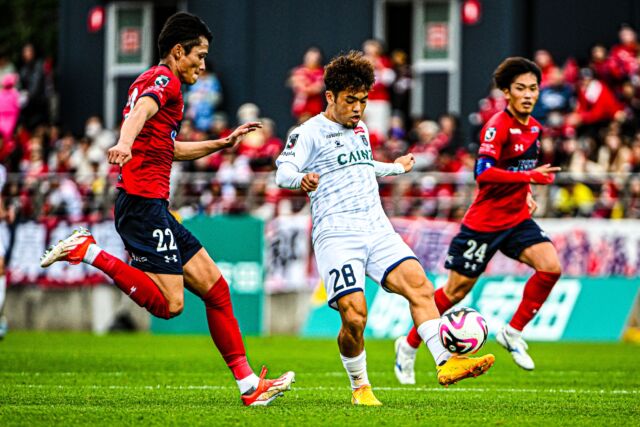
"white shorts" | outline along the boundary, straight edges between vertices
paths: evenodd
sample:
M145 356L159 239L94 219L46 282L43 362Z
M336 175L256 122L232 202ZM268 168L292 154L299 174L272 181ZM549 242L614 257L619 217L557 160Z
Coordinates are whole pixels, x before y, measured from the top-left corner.
M386 231L370 233L344 232L334 232L320 237L314 247L318 269L325 286L329 306L337 310L337 300L343 296L358 291L364 292L366 275L387 290L384 285L387 275L402 262L408 259L417 259L413 251L402 239L398 233Z

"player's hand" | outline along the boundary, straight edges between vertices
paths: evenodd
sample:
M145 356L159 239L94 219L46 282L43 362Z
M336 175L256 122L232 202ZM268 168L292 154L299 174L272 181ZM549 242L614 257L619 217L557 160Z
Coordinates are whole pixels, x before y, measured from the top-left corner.
M410 153L395 159L394 163L398 163L402 165L404 169L405 173L411 171L415 164L415 160L414 155Z
M533 197L532 193L527 193L527 199L526 201L530 216L531 215L536 211L538 206L536 202Z
M531 181L531 183L536 184L540 184L545 185L550 184L554 181L555 177L555 172L561 171L561 167L554 167L549 164L545 164L529 172Z
M245 135L258 129L262 127L262 123L258 122L248 122L236 128L226 139L226 143L228 148L236 146L242 140Z
M118 165L122 167L132 159L131 147L127 145L122 143L118 143L113 147L108 150L108 163L111 164Z
M318 188L319 180L319 174L315 173L310 172L312 173L308 173L302 178L301 185L301 189L306 192L309 192L314 191Z

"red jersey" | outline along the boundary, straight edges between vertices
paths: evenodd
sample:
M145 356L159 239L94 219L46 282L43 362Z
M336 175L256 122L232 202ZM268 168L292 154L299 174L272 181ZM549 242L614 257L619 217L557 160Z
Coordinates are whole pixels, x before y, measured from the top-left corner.
M132 146L132 159L122 167L117 187L123 189L128 194L151 198L169 199L169 182L174 153L174 140L179 131L183 115L184 106L180 81L166 65L159 65L150 68L138 77L130 87L128 101L123 111L124 120L133 108L137 100L144 96L149 96L158 104L159 110L154 116L147 120Z
M525 171L534 169L537 164L541 124L531 116L527 125L523 125L506 110L494 115L485 125L480 134L481 143L478 156L490 157L496 160L495 167L510 171ZM526 183L498 184L494 183L481 183L476 197L462 221L464 225L475 231L488 232L504 230L514 226L530 217L526 200L530 185Z

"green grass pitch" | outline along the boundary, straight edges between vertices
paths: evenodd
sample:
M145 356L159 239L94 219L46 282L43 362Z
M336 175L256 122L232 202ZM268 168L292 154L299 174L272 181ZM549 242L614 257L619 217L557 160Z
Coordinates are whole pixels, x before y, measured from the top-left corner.
M296 370L297 380L294 389L269 407L246 408L241 405L235 383L207 336L156 336L141 334L98 337L87 334L12 332L0 345L0 425L241 425L330 425L359 426L388 425L393 426L418 425L640 425L640 346L619 344L533 343L530 349L538 368L533 372L525 372L516 367L507 353L490 341L481 352L492 352L498 357L495 366L484 376L463 381L446 389L437 384L431 357L423 347L418 354L417 386L400 386L393 375L393 342L386 340L368 340L367 347L369 376L377 396L385 406L378 408L353 407L350 403L349 383L340 361L335 340L305 340L289 337L247 338L247 347L254 370L259 370L261 363L266 363L274 376L285 370Z

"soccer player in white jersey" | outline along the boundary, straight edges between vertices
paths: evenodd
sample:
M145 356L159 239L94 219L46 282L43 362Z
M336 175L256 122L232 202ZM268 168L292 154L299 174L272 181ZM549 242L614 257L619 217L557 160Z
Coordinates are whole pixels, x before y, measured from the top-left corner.
M373 161L367 127L361 120L365 109L369 90L374 82L373 66L360 52L353 51L332 60L325 70L324 79L328 106L324 112L312 118L291 132L284 150L277 160L276 182L280 187L305 190L310 197L313 224L312 239L319 271L326 287L329 306L339 311L342 321L338 342L341 358L352 385L352 403L358 405L382 405L373 394L367 374L363 334L367 318L367 307L364 295L365 275L377 282L387 291L403 295L409 302L412 316L419 333L434 357L440 384L446 385L486 372L494 362L493 354L475 358L452 356L441 344L438 337L440 318L433 298L434 289L412 251L393 229L382 208L376 176L398 175L412 170L414 160L411 154L400 157L392 164Z

